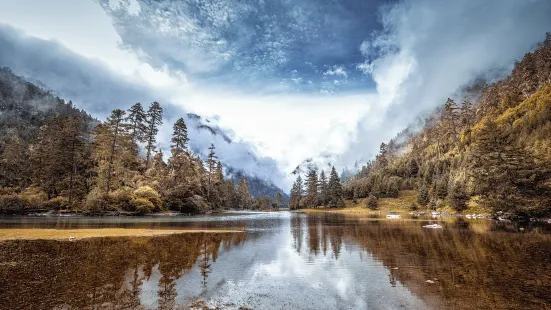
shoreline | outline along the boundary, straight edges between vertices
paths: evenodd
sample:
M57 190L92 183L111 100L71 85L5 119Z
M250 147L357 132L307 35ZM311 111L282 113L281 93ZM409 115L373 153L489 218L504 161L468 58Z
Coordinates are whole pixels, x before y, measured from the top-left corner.
M45 240L74 241L92 238L119 237L147 237L164 236L178 234L201 233L241 233L245 232L244 230L220 229L216 229L208 230L204 229L200 230L187 229L183 230L171 229L154 229L114 228L109 228L89 229L91 228L75 229L33 228L0 228L0 242L11 240Z

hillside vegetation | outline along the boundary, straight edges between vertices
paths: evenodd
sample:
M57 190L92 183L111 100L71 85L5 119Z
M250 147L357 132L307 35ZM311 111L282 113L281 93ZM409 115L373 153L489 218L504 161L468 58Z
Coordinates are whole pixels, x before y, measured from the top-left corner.
M413 210L430 208L458 212L477 210L506 213L512 216L544 216L551 213L551 34L547 34L544 42L516 63L510 75L503 79L490 84L478 81L463 89L457 98L449 98L443 105L421 122L421 128L408 128L386 143L381 144L379 153L374 160L365 164L358 173L342 184L342 188L334 184L328 187L327 182L319 178L315 168L311 168L307 175L305 189L299 175L291 193L291 208L345 207L343 200L351 200L346 204L357 206L359 202L369 209L389 209L396 208ZM413 192L417 198L404 207L404 193L410 197ZM398 199L400 203L393 203L392 199Z
M52 210L66 212L82 211L90 213L123 212L130 214L143 214L152 212L177 211L188 213L197 213L228 209L267 209L281 206L284 196L279 193L273 203L268 197L255 198L250 195L247 180L243 175L235 179L225 175L223 165L218 159L212 144L207 157L203 159L188 148L187 125L182 117L174 123L169 156L165 161L163 152L157 149L157 133L163 121L163 109L158 102L151 103L147 110L138 102L127 110L115 109L105 121L101 122L92 118L85 112L16 75L6 68L1 68L0 73L0 213L22 213ZM273 193L273 189L255 180L255 189Z

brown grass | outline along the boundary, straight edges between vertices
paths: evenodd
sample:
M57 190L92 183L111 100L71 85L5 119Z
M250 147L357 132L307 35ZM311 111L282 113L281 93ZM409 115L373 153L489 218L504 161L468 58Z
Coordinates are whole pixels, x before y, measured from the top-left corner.
M0 241L11 240L34 240L38 239L59 240L75 240L87 238L108 237L124 237L147 236L159 236L175 234L192 233L225 233L244 232L240 230L163 230L141 229L108 228L94 229L49 229L35 228L26 229L0 229Z

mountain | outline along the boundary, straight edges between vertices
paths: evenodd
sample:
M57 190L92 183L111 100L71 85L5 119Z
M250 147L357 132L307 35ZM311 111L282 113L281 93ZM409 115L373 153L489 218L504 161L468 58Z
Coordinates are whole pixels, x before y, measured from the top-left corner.
M35 139L41 126L48 120L57 115L81 115L88 121L90 129L100 122L84 111L76 108L71 101L67 102L41 87L39 83L31 82L14 74L11 69L3 67L0 72L0 154L5 140L12 132L16 132L26 144ZM263 180L244 171L226 164L224 168L235 182L242 176L248 181L250 193L255 197L267 196L274 200L277 193L281 193L285 200L288 196L280 189L269 181ZM196 114L189 113L186 115L188 125L198 131L221 137L228 145L233 142L226 132L213 122ZM194 149L195 154L199 154L205 150ZM255 156L249 153L250 160L257 160Z
M351 199L370 197L377 198L398 198L400 191L416 192L417 202L408 201L408 207L415 210L419 205L451 212L504 212L514 216L544 216L551 213L551 34L548 33L543 43L516 63L511 73L503 79L490 83L478 80L447 101L433 113L420 122L414 124L386 143L381 143L380 152L372 162L367 163L355 177L345 184L345 197Z
M288 201L288 195L275 185L269 181L250 174L245 171L224 163L224 166L228 175L233 179L236 184L240 178L245 178L248 182L250 194L256 198L266 196L273 200L276 198L277 192L282 195L284 202ZM224 130L210 120L193 113L188 113L187 118L189 126L193 126L197 130L207 132L214 136L219 136L223 138L223 140L229 144L233 143L232 139L227 134ZM247 154L249 158L247 160L258 162L258 158L249 152ZM192 150L197 153L201 153L199 149Z
M3 67L0 70L0 137L6 138L11 131L16 131L23 140L27 142L38 134L39 129L47 119L51 118L55 115L79 115L88 120L91 126L98 122L84 111L74 107L71 101L67 102L36 85L16 75L9 68Z

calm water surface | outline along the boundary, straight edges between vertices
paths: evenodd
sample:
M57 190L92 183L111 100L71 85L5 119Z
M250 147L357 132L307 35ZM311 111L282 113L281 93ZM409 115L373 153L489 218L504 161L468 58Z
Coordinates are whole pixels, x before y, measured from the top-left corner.
M99 218L51 217L0 217L0 228L54 228L145 227L163 229L242 228L244 233L187 234L158 237L114 238L98 238L75 241L0 241L0 309L373 309L551 309L551 229L547 226L503 224L484 220L465 221L459 218L390 220L365 216L348 216L337 214L304 214L280 212L276 213L234 213L215 216L187 217ZM421 227L436 221L444 228L436 230Z

